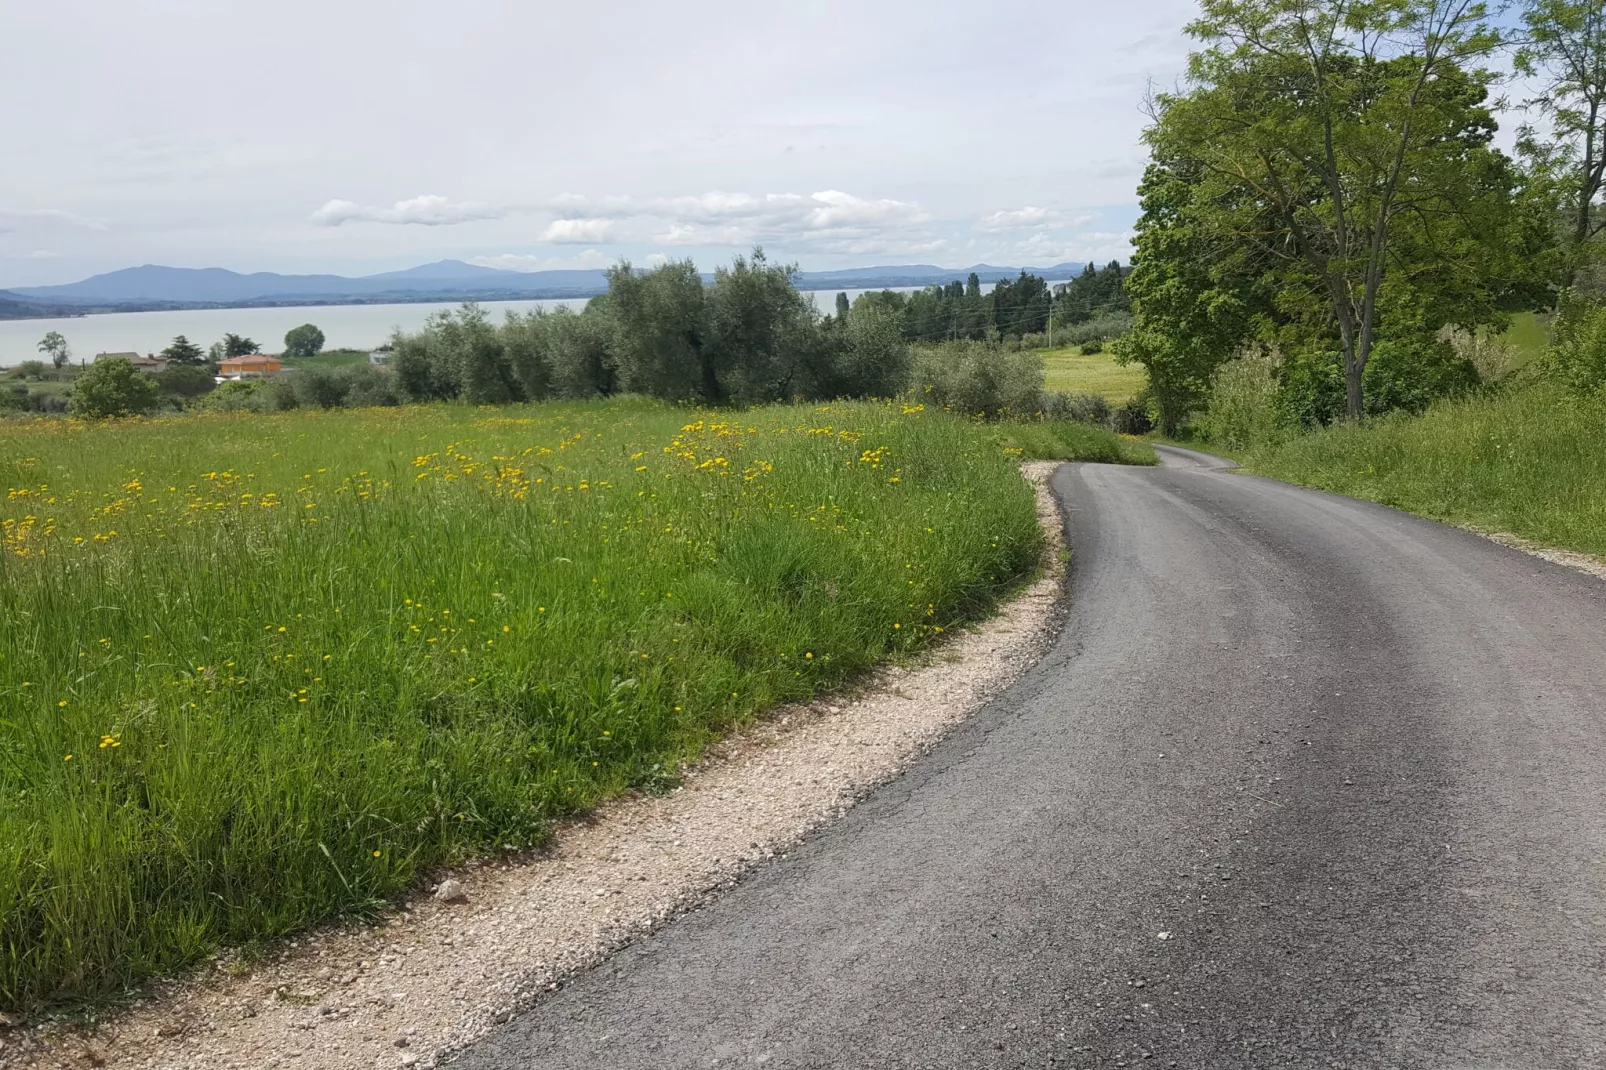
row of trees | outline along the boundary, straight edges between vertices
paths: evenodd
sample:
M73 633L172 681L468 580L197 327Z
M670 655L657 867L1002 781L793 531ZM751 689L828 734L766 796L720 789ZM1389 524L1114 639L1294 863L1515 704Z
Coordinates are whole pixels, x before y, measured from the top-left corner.
M415 401L459 398L481 404L559 397L603 397L625 392L714 404L898 394L907 386L910 357L896 314L873 305L834 316L822 316L794 286L795 267L771 264L760 249L717 270L712 284L705 283L690 260L671 262L642 273L624 261L608 272L609 292L590 301L584 311L513 313L497 325L475 304L433 316L422 331L394 337L392 365L402 396Z
M1203 15L1188 30L1203 46L1191 57L1187 90L1154 96L1134 269L1125 286L1136 319L1117 352L1146 366L1163 427L1170 432L1202 399L1218 366L1250 347L1281 354L1280 383L1305 423L1352 418L1458 389L1477 375L1444 339L1445 328L1501 330L1513 310L1551 306L1561 288L1583 284L1599 268L1602 174L1606 158L1606 18L1599 0L1527 0L1517 65L1543 82L1533 108L1545 116L1547 133L1525 127L1516 161L1493 146L1492 58L1506 43L1481 3L1462 0L1203 0Z
M887 290L866 292L856 299L853 307L875 307L896 314L904 339L917 343L953 340L1015 339L1049 333L1051 323L1060 332L1102 317L1122 317L1130 310L1122 285L1126 270L1116 261L1101 268L1089 263L1079 277L1052 287L1041 277L1022 271L1016 279L1001 281L984 294L978 274L972 272L964 283L956 281L910 293ZM845 293L838 295L837 315L841 318L849 307Z

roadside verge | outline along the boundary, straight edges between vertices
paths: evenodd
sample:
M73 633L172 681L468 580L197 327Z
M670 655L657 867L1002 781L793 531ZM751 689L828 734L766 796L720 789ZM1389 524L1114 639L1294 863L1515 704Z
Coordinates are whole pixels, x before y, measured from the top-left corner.
M1063 600L1062 520L1047 483L1058 462L1028 462L1021 470L1036 487L1038 517L1047 540L1043 573L993 617L934 648L915 667L883 669L854 690L779 709L716 746L666 795L622 798L559 830L548 848L535 857L470 866L444 878L436 896L422 896L376 923L326 930L297 941L267 961L225 960L96 1025L70 1030L49 1026L0 1034L0 1070L25 1067L357 1068L434 1065L439 1053L468 1042L619 947L692 908L841 814L932 746L946 731L1007 687L1048 648Z

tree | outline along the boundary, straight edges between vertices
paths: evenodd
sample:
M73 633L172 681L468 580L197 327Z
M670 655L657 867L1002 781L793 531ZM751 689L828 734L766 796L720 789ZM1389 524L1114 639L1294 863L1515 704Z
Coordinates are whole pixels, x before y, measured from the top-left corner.
M697 399L713 404L727 400L720 352L710 344L704 284L692 260L670 261L644 274L637 274L625 260L608 271L609 295L616 332L615 356L623 389L676 400Z
M1206 397L1216 371L1251 334L1252 278L1257 265L1244 263L1245 244L1213 224L1212 206L1199 200L1199 165L1190 159L1151 162L1139 188L1142 210L1136 229L1133 269L1124 284L1135 316L1132 330L1113 345L1119 363L1140 362L1146 368L1150 395L1158 407L1161 432L1173 436L1185 415ZM1094 273L1091 265L1081 279L1091 279Z
M129 416L149 412L157 401L158 388L154 378L138 371L126 358L113 358L97 361L74 381L67 409L74 416L89 419Z
M62 334L56 331L49 331L37 346L38 351L48 355L54 367L59 369L65 366L70 358L70 354L67 342Z
M322 351L325 343L325 336L319 328L309 323L291 329L284 337L284 356L288 358L309 358Z
M191 366L197 366L206 363L206 354L199 346L192 343L182 334L174 337L171 344L162 351L162 356L166 357L172 364Z
M1146 139L1162 158L1198 160L1207 202L1225 198L1239 209L1230 221L1220 212L1216 221L1294 268L1292 276L1306 279L1336 325L1350 418L1365 414L1363 374L1377 339L1380 312L1403 230L1414 229L1420 246L1436 248L1435 266L1452 270L1486 230L1507 231L1511 186L1491 156L1492 117L1483 105L1491 75L1473 66L1500 44L1482 4L1466 0L1203 0L1203 16L1187 29L1206 46L1190 58L1191 93L1158 96Z
M255 354L260 352L260 345L249 338L231 333L226 333L221 343L223 356L229 358Z
M849 313L851 307L846 292L840 292L836 295L835 304L835 313L839 322L845 320Z
M1606 187L1606 10L1598 0L1526 0L1523 15L1527 38L1515 55L1518 72L1543 79L1538 96L1531 102L1549 122L1546 134L1529 125L1521 129L1519 145L1537 164L1539 172L1553 179L1566 220L1563 283L1571 286L1594 241L1606 228L1606 206L1601 203Z

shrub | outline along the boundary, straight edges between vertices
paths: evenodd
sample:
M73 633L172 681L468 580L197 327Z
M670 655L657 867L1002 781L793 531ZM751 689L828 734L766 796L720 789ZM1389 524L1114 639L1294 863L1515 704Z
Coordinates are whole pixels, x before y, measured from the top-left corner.
M159 390L163 396L175 398L196 398L211 392L217 385L215 378L205 366L176 364L155 376Z
M16 375L21 378L30 378L36 380L42 379L45 373L45 362L36 359L22 361L14 369Z
M1111 415L1111 429L1120 434L1141 435L1149 433L1155 427L1149 408L1149 399L1141 395L1129 400Z
M343 372L348 388L344 401L347 407L391 407L401 404L394 376L365 364L350 367Z
M343 406L351 386L350 378L340 373L326 368L308 368L297 373L290 381L296 400L300 405L328 409Z
M1573 297L1562 302L1552 333L1552 342L1546 360L1546 370L1554 378L1575 392L1586 393L1606 388L1606 305L1586 302Z
M98 360L81 374L74 383L68 409L74 416L90 419L127 416L148 413L156 405L158 389L154 379L135 369L126 358Z
M1281 427L1278 417L1278 361L1272 353L1255 349L1223 364L1215 373L1205 409L1198 419L1197 427L1205 438L1228 449L1243 450L1252 445L1273 442L1281 435Z
M1083 355L1096 355L1103 352L1103 347L1102 340L1095 339L1082 344L1081 351Z
M216 389L203 397L197 406L210 411L244 411L259 407L253 400L258 391L260 380L229 380L216 385Z
M1043 364L1041 356L1031 351L1011 351L996 342L955 341L920 350L915 359L915 393L923 399L956 412L988 419L995 419L1012 414L1028 414L1040 411L1042 400Z

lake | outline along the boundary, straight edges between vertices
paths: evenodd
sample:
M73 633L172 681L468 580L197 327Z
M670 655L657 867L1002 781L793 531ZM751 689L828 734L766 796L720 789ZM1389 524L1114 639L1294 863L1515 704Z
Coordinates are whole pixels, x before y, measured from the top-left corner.
M204 349L230 332L254 339L267 352L281 352L286 331L305 323L315 323L325 334L327 348L371 349L387 340L394 330L416 331L433 312L458 307L459 302L308 306L112 313L70 318L0 321L0 367L12 366L24 360L43 359L36 346L48 331L58 331L66 338L73 360L91 361L98 352L157 353L168 345L180 333ZM485 308L498 321L505 311L525 312L538 308L552 310L564 305L579 310L589 299L578 299L483 302ZM833 310L836 291L810 292L823 312ZM849 290L850 299L864 291Z

